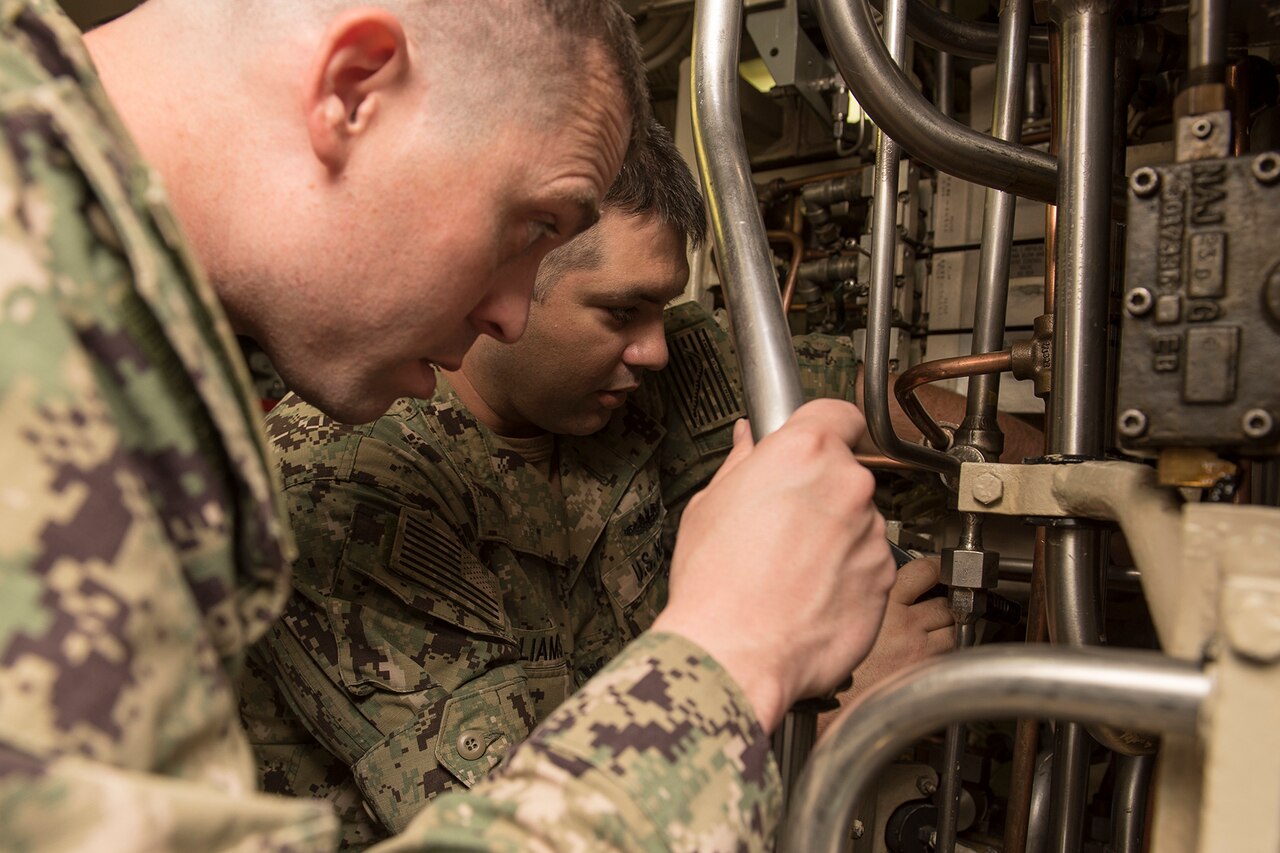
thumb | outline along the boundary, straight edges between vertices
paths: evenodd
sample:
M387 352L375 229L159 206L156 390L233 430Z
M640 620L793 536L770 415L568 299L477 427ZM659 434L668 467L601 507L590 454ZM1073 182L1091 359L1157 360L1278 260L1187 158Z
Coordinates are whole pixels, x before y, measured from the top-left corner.
M754 441L752 437L748 419L742 418L735 423L733 433L733 448L713 478L711 484L715 483L723 478L746 458L749 456L754 447Z

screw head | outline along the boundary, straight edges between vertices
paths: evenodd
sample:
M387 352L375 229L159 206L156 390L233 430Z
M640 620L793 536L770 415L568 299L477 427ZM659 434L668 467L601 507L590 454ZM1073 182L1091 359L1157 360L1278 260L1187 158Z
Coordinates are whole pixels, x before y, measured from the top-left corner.
M1118 419L1118 431L1125 437L1134 438L1142 436L1147 431L1148 419L1143 411L1135 409L1130 409L1122 413Z
M999 476L992 473L983 473L975 479L972 488L972 494L975 500L984 505L990 505L1000 500L1003 494L1003 483Z
M1213 124L1208 118L1200 118L1193 122L1190 129L1193 136L1201 140L1209 139L1213 132Z
M1154 298L1150 291L1145 288L1136 288L1126 294L1124 302L1126 311L1132 316L1136 317L1143 316L1150 312L1154 304Z
M1160 183L1160 174L1150 167L1143 167L1134 171L1130 179L1130 187L1135 194L1140 197L1150 197L1158 190Z
M1258 408L1247 411L1242 418L1241 424L1243 433L1251 439L1261 439L1269 436L1274 428L1274 418L1267 410Z
M1256 179L1263 184L1273 184L1280 178L1280 155L1274 152L1265 152L1254 159L1251 165L1251 170Z

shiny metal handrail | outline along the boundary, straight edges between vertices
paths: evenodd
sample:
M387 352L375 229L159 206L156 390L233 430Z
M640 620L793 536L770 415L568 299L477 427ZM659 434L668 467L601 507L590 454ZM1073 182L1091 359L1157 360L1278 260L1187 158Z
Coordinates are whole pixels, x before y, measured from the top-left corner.
M1035 717L1130 726L1163 733L1194 734L1199 711L1211 691L1211 679L1191 663L1173 660L1155 652L1100 649L1033 649L1022 646L991 645L933 659L893 676L870 690L838 720L814 751L795 791L781 849L791 851L844 851L852 809L881 769L915 740L956 721Z
M872 120L915 157L940 170L977 184L1050 203L1057 202L1057 161L1053 156L1029 147L987 136L944 116L917 91L902 70L894 62L883 40L879 37L866 0L815 0L822 30L837 65L848 86Z

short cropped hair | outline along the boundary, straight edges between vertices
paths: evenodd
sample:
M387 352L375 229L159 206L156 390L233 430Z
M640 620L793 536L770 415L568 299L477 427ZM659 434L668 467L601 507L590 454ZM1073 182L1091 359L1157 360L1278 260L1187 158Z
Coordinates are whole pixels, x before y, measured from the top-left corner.
M614 210L633 217L652 216L675 230L683 243L696 250L704 244L706 235L706 217L703 199L696 183L668 130L655 120L649 120L644 144L633 148L603 202L603 211ZM598 233L593 227L564 245L549 252L540 266L534 290L534 300L541 300L555 283L566 273L574 269L597 268L603 261Z
M633 21L617 0L221 0L189 0L193 14L210 15L241 44L247 37L272 37L282 30L295 30L303 20L322 23L341 11L362 5L384 8L397 16L433 60L458 68L468 95L504 99L506 107L528 108L528 92L556 95L558 90L548 88L548 72L583 73L584 56L597 52L604 65L603 73L615 75L631 117L631 148L642 143L651 115L647 77ZM475 103L462 103L464 117L481 133L487 121L474 113ZM256 26L246 27L249 16Z

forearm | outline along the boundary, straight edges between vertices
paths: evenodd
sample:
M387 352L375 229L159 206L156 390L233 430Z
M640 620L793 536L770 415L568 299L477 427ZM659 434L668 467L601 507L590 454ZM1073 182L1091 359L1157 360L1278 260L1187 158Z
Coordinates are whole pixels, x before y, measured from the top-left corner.
M467 794L443 797L419 816L402 835L378 851L429 849L474 850L766 850L777 823L781 803L778 775L764 735L737 684L701 648L679 636L651 632L642 636L555 713L495 773Z

